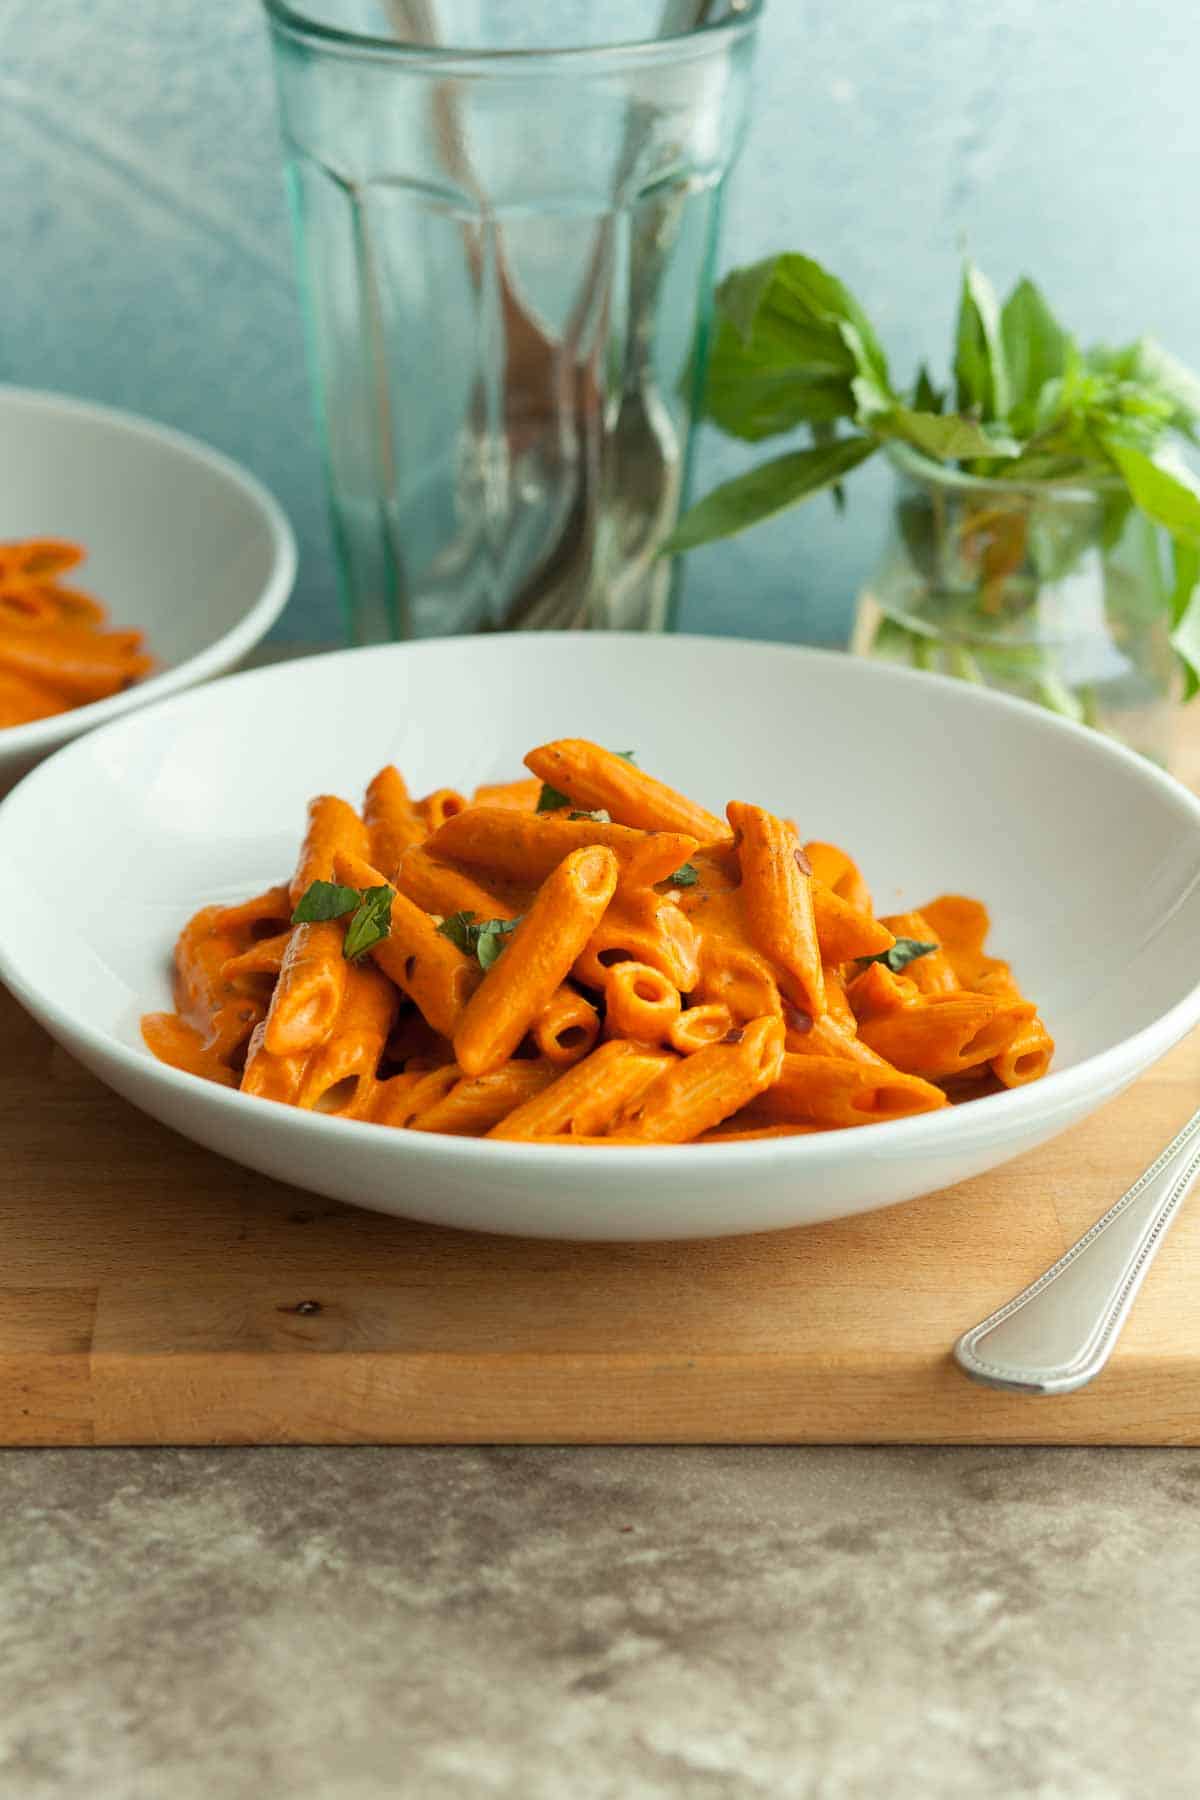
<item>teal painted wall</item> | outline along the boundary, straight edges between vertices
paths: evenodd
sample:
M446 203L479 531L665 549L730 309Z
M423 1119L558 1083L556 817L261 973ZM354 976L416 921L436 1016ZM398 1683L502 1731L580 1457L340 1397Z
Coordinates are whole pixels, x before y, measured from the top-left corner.
M729 264L781 247L809 249L845 277L874 312L901 372L923 354L944 361L961 242L1003 283L1028 268L1084 336L1127 336L1145 328L1200 365L1200 9L1178 0L992 0L986 8L950 0L770 0L761 47L754 126L729 199L724 260ZM338 624L283 203L265 34L253 0L165 0L146 8L115 0L0 0L0 167L3 177L0 379L69 391L135 409L197 434L249 464L277 492L301 535L302 578L281 632L306 639L335 635ZM854 483L848 513L837 519L826 500L689 560L683 622L692 628L832 642L846 631L856 586L877 549L885 473L872 468ZM709 438L699 471L705 483L742 465L742 451Z

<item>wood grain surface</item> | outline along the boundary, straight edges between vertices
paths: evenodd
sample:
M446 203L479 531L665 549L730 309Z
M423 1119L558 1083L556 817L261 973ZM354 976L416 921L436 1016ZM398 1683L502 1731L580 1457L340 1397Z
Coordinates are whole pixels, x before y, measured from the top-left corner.
M467 1442L928 1442L1200 1444L1200 1201L1191 1201L1158 1257L1108 1369L1079 1394L1044 1400L972 1386L949 1359L954 1338L1036 1275L1108 1207L1180 1127L1200 1098L1200 1036L1195 1035L1132 1089L1071 1133L994 1173L907 1206L804 1231L676 1245L569 1245L442 1232L319 1199L240 1168L177 1137L102 1088L0 990L0 1444ZM1189 727L1180 772L1200 775L1200 731Z

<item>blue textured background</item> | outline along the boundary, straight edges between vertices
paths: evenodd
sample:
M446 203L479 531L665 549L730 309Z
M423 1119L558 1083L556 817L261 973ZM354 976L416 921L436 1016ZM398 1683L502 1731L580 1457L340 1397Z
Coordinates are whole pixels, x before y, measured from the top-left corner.
M944 363L960 242L1002 283L1030 268L1070 323L1089 337L1153 330L1180 354L1200 364L1200 105L1200 8L1177 0L993 0L983 7L956 0L772 0L763 32L754 125L727 209L726 264L788 246L826 259L864 298L904 374L921 353ZM143 8L112 0L1 0L0 155L4 192L0 379L75 392L144 412L197 434L249 464L274 489L299 529L302 577L281 633L308 639L335 635L338 622L287 233L265 32L253 0L164 0ZM683 623L690 628L830 641L845 632L856 586L878 547L883 471L872 468L854 482L850 510L839 521L826 500L689 561ZM741 466L743 452L712 439L703 447L702 482Z

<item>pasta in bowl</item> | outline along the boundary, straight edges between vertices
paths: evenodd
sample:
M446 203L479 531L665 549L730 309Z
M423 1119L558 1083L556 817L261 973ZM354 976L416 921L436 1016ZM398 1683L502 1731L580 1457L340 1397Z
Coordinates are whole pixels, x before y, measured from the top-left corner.
M1200 804L1145 761L1052 716L966 685L779 644L587 634L498 635L316 656L234 676L88 734L31 775L0 805L0 977L69 1052L156 1119L246 1167L319 1194L435 1223L494 1232L594 1240L698 1237L814 1223L885 1206L964 1180L1034 1147L1108 1099L1200 1019L1195 943L1200 938ZM537 1016L510 1050L480 1028L460 1035L470 1005L517 950L537 895L568 856L584 851L584 909L616 882L583 951L540 970ZM815 965L754 934L742 858L753 862L753 818L808 880L824 996ZM544 785L561 794L582 775L544 764L509 789L530 747L610 746L609 777L670 788L706 817L616 816L614 804L577 784L564 805L537 812ZM435 944L428 985L381 967L384 909ZM718 1060L722 1091L685 1115L697 1095L662 1089L640 1118L642 1074L697 1087L711 1047L751 1050ZM1055 1040L1007 1050L979 1031L1032 1007ZM342 947L305 963L295 951L286 1007L266 1042L272 1000L301 927ZM762 1090L724 1114L729 1063L783 1068ZM910 1035L930 1012L950 1045L909 1072ZM519 1136L520 1108L587 1089L569 1112ZM146 1015L174 1015L173 1064L152 1055L141 1033ZM305 869L299 854L313 797L334 828ZM628 1063L631 1093L592 1085L591 1059ZM370 989L351 1032L316 1037ZM257 1027L262 1092L242 1091ZM47 860L86 874L57 888ZM831 937L831 918L875 937Z
M387 1127L516 1141L585 1145L705 1143L857 1127L927 1112L1046 1074L1054 1042L1004 962L984 953L989 919L980 901L946 895L913 912L878 919L858 865L837 845L802 839L796 824L750 802L731 801L722 820L637 766L634 754L575 739L546 743L526 755L531 778L480 787L471 799L445 788L415 802L399 769L385 764L368 783L361 812L335 794L313 798L292 879L234 906L207 906L186 923L175 949L175 1011L145 1016L142 1037L161 1061L253 1096Z

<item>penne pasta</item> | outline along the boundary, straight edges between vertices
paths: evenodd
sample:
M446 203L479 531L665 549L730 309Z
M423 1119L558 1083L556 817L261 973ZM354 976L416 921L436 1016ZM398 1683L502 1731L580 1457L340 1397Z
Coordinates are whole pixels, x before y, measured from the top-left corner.
M422 1131L475 1136L486 1135L523 1104L534 1098L548 1087L558 1072L555 1066L542 1061L511 1061L498 1070L479 1077L462 1077L443 1095L426 1106L418 1105L410 1120L410 1128Z
M991 1071L1007 1087L1020 1086L1042 1078L1047 1071L1054 1053L1054 1042L1039 1018L1035 1016L1021 1024L1004 1049L992 1058L990 1064Z
M669 1040L670 1031L680 1015L681 1001L679 991L660 971L645 964L630 961L615 965L607 970L604 988L604 998L608 1034L648 1043L660 1043Z
M546 744L528 753L525 764L545 784L568 797L577 809L607 811L615 823L653 832L662 831L683 833L701 842L717 842L729 836L724 823L671 788L644 773L626 758L584 740L568 739Z
M390 906L389 935L371 948L370 954L378 966L411 999L434 1030L453 1039L470 997L481 981L483 971L438 930L433 918L397 892ZM379 872L356 856L339 851L334 859L337 880L363 890L384 884Z
M820 881L851 907L870 916L874 910L870 892L856 864L847 852L836 846L816 840L811 840L803 846L814 879Z
M451 818L457 816L467 809L468 804L464 796L453 789L440 788L417 803L416 810L428 834L433 834Z
M930 1114L1045 1075L1055 1045L1005 961L987 952L988 914L979 901L954 894L878 919L858 866L842 848L816 839L802 847L795 823L750 802L729 802L727 836L719 821L616 754L580 740L561 740L529 753L530 779L478 787L471 802L447 787L414 804L400 771L388 764L368 782L361 815L334 794L313 799L292 879L236 905L204 906L181 931L175 953L174 1011L146 1016L142 1036L153 1055L189 1073L277 1102L390 1128L500 1141L616 1147L769 1140ZM5 575L0 546L0 595L34 593L34 579ZM13 628L31 638L62 630L58 620Z
M342 852L365 861L368 853L367 829L360 817L348 803L336 796L322 795L309 802L306 830L295 872L290 885L290 899L294 909L314 881L330 881L334 878L336 856Z
M699 979L699 945L695 930L675 900L650 888L619 890L576 962L572 973L587 987L603 989L610 968L623 961L637 961L655 968L682 993L690 993Z
M453 1037L457 1059L465 1074L478 1075L489 1072L511 1057L524 1035L566 977L608 905L615 890L618 865L612 852L600 846L591 846L570 853L541 885L530 909L468 1003Z
M269 1006L264 1033L266 1048L277 1056L298 1054L323 1044L330 1035L345 998L349 967L343 955L344 928L339 921L301 923L292 929Z
M641 1141L682 1143L701 1136L773 1085L782 1068L784 1030L781 1019L767 1016L732 1030L733 1042L724 1041L672 1063L616 1115L613 1130Z
M567 983L558 988L547 1005L533 1021L531 1029L533 1038L541 1057L551 1066L564 1067L581 1060L591 1052L599 1036L601 1023L599 1014L583 995Z
M498 807L533 812L536 808L543 784L534 777L503 783L483 784L474 790L471 803L472 807Z
M424 845L416 845L405 852L395 879L396 889L425 911L444 917L464 911L480 920L509 919L527 910L532 896L532 889L515 889L507 883L486 887L464 868L454 863L435 859Z
M821 952L817 937L809 867L794 827L756 806L731 801L726 811L735 836L742 878L741 889L743 911L752 944L780 971L787 995L816 1019L826 1007Z
M956 992L962 987L951 961L941 948L932 923L921 913L915 911L887 917L881 921L893 934L896 939L904 938L923 943L931 942L937 946L933 951L922 955L905 966L905 974L918 991L927 994Z
M363 820L367 835L367 855L374 866L386 872L393 879L403 856L410 847L420 843L426 835L425 821L418 815L402 776L394 765L388 764L379 770L367 786L363 806Z
M818 879L813 878L811 888L815 926L822 959L826 963L837 965L862 957L877 955L891 948L895 941L892 933L868 913L853 906Z
M343 1000L333 1025L320 1047L308 1059L296 1103L306 1109L352 1117L365 1110L374 1090L376 1073L398 1008L395 986L370 963L348 965ZM265 1043L270 1048L270 1019L265 1030Z
M600 1137L623 1106L637 1096L673 1061L666 1053L640 1046L622 1038L603 1043L586 1059L566 1071L542 1093L517 1108L488 1134L492 1137L516 1141L568 1136Z
M116 694L148 674L154 666L140 631L107 629L107 609L89 595L61 583L59 577L83 559L83 551L75 545L50 538L0 544L0 730L45 719Z
M485 872L489 878L536 888L570 852L596 844L609 848L617 859L623 887L648 887L665 880L688 859L697 844L695 838L677 832L648 832L598 820L570 818L565 812L524 815L509 808L473 807L446 821L425 846L430 856L444 862L460 863Z
M266 1047L264 1041L265 1021L256 1026L251 1037L240 1084L241 1092L285 1104L298 1105L308 1058L303 1055L283 1057L274 1056Z
M828 1128L860 1125L866 1122L903 1117L939 1109L949 1103L943 1091L929 1082L891 1067L878 1058L864 1061L825 1055L788 1053L784 1055L781 1074L773 1086L754 1101L752 1111L762 1121L812 1124Z
M55 716L71 709L72 703L66 696L55 692L52 688L0 666L0 728L33 722L38 719Z
M702 1003L683 1010L672 1022L667 1034L667 1044L680 1055L689 1055L723 1039L733 1027L733 1018L728 1008L721 1003Z
M136 631L99 633L63 625L34 632L6 633L0 640L0 669L62 694L71 705L82 705L110 697L151 671L153 660L141 651L142 634Z

